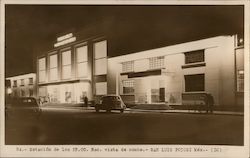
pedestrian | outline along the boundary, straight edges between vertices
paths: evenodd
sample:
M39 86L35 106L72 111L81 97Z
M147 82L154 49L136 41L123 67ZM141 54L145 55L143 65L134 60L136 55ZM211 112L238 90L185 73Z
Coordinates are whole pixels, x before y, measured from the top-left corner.
M209 111L209 94L206 94L205 97L205 101L204 99L206 109L206 113L210 112Z
M212 95L210 94L208 94L209 110L211 114L212 113L213 113L214 99Z
M84 98L84 103L87 108L88 106L88 99L86 95Z

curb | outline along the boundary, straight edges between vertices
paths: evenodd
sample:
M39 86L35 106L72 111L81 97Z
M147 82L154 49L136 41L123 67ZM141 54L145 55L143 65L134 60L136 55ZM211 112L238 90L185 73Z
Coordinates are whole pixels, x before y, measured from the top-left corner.
M210 113L207 114L207 113L190 110L153 110L137 109L132 109L128 108L124 110L126 111L125 112L131 113L135 112L154 113L178 113L195 114L199 114L216 115L235 115L242 116L245 114L242 112L234 112L218 111L214 111L212 114ZM51 107L45 106L47 107L40 107L43 109L48 109L65 110L95 110L95 108L93 107L68 107L70 106L64 107Z
M237 112L229 112L219 111L215 111L211 114L211 113L202 112L186 110L153 110L137 109L128 109L128 108L124 111L134 112L132 111L137 112L147 112L162 113L179 113L194 114L201 114L214 115L236 115L243 116L244 114L245 113Z

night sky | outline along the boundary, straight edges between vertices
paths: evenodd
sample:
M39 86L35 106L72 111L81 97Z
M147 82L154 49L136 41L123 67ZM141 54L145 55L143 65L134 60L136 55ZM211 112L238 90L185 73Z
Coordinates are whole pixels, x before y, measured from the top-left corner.
M96 32L92 30L102 30L109 40L109 57L150 49L211 37L219 35L229 35L236 34L243 35L244 19L244 10L243 6L166 6L79 6L67 6L23 5L6 5L6 15L5 19L6 33L6 51L5 53L6 77L31 72L35 72L35 58L39 51L48 51L57 37L64 32L71 30L87 30Z

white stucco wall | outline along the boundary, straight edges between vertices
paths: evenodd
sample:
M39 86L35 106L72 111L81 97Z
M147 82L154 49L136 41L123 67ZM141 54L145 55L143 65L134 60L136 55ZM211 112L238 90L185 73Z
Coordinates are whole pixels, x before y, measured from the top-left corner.
M112 67L119 67L122 62L129 61L135 61L135 72L146 71L147 61L146 59L151 57L164 56L165 64L165 74L162 74L162 76L166 76L164 79L165 84L166 102L169 98L169 94L176 94L176 104L181 103L181 93L185 92L185 84L184 75L196 74L205 73L205 92L210 93L214 96L215 104L220 105L233 105L235 102L235 67L234 36L219 36L217 37L200 40L166 47L155 49L145 51L111 58L108 59L109 66L108 75L108 80L111 79L112 90L114 90L115 83L113 83L115 76L113 71L119 70ZM205 66L188 68L182 68L183 65L185 65L185 57L184 53L186 52L204 49L205 59L204 63L206 64ZM148 92L144 88L148 86L140 86L145 87L134 91L143 91ZM122 87L120 83L118 86L120 90ZM121 72L121 68L118 73L119 75ZM142 65L137 67L136 65ZM136 83L140 85L142 84Z

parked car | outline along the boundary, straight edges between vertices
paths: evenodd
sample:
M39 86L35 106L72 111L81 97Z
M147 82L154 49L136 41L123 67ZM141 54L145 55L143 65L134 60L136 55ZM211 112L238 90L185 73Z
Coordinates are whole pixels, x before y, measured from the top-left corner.
M41 113L41 109L37 100L33 97L20 97L22 98L17 98L13 100L12 101L10 104L6 105L5 110L6 115L6 119L14 118L21 119L28 118L32 118L36 119L40 117Z
M122 114L124 111L125 108L126 110L126 105L124 103L121 97L117 95L106 95L101 98L100 103L95 105L95 108L96 112L99 112L99 110L106 110L106 112L111 112L111 110L119 110Z

